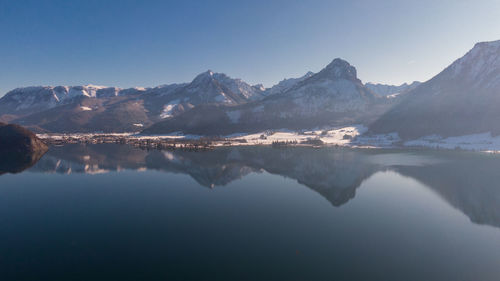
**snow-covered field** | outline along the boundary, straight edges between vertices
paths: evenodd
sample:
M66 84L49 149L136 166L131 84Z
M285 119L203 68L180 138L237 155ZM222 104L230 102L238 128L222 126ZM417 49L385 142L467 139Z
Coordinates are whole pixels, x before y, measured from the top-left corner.
M349 144L353 139L366 131L365 127L361 125L355 125L350 127L334 128L320 129L300 131L300 132L283 129L270 131L266 131L252 134L235 134L226 136L228 139L239 143L242 145L270 145L274 142L295 142L299 143L314 140L321 140L322 143L328 145L339 145L344 146Z
M242 133L229 135L220 137L222 140L215 144L221 146L225 145L229 142L233 145L270 145L274 142L295 142L299 144L303 142L320 140L324 145L335 145L346 146L350 144L352 140L364 133L368 129L361 125L348 126L349 127L306 130L298 132L285 129L259 132L260 133L246 134ZM113 137L125 137L130 139L141 140L190 140L203 138L198 135L184 135L179 132L166 135L140 135L137 133L113 133L71 134L39 134L38 137L45 139L49 138L59 140L69 137L77 139L108 136Z

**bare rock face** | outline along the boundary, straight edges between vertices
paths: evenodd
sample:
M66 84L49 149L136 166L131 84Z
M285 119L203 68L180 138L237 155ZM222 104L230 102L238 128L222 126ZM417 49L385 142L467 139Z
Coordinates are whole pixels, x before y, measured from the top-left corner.
M18 125L10 124L0 123L0 174L6 173L16 173L28 168L35 164L45 153L48 149L47 145L32 132Z

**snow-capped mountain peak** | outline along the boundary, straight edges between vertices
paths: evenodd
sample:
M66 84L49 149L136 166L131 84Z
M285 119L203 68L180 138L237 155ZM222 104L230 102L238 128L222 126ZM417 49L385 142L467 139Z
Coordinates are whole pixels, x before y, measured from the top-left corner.
M196 84L205 83L211 81L213 78L214 72L210 70L208 70L199 74L192 80L191 84Z
M67 103L76 98L82 97L95 98L113 96L117 96L120 88L90 85L84 86L37 86L14 89L6 94L2 99L2 104L12 111L35 110L42 110L52 108L59 105Z
M351 65L346 61L339 58L336 58L329 64L319 72L301 81L295 86L285 93L288 96L292 96L296 98L306 99L300 102L308 105L307 107L314 105L310 110L316 110L320 109L329 111L342 111L359 109L360 105L366 105L365 98L374 98L373 93L366 88L357 77L357 72L355 67Z
M449 68L451 70L453 78L459 78L466 79L475 85L490 88L500 86L500 40L496 41L477 43L467 54L453 63Z
M200 74L187 86L187 90L194 99L201 97L203 99L207 102L219 103L221 102L225 104L233 105L240 104L249 100L254 100L262 97L261 91L257 87L253 87L240 79L234 79L223 73L218 73L208 70Z
M351 65L346 61L340 58L336 58L322 70L318 74L314 75L324 78L328 78L334 80L338 79L353 80L351 81L357 80L357 73L356 68Z

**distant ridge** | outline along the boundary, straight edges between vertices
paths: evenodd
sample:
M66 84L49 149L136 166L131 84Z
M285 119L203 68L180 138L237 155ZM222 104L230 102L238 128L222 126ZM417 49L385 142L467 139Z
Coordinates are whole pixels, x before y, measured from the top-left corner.
M199 105L216 104L232 106L247 103L264 97L263 89L258 86L252 86L239 79L234 79L224 74L213 72L209 70L195 77L191 83L164 85L152 88L133 88L125 89L110 87L89 85L85 86L43 86L19 88L11 91L0 99L0 120L21 124L39 132L130 132L139 131L148 126L163 119L170 118L189 110Z
M397 85L378 84L372 83L367 83L364 85L375 93L381 96L391 97L395 97L401 95L403 95L414 89L419 85L421 84L421 82L415 81L410 84L404 83L400 85L396 86Z

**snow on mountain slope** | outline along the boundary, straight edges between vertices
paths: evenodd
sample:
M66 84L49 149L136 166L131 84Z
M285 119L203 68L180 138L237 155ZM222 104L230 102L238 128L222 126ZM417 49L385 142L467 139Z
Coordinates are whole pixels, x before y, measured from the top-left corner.
M365 86L369 89L373 91L375 93L381 96L389 97L390 98L398 96L402 94L408 93L410 91L414 89L419 85L421 84L421 82L415 81L410 84L404 83L398 86L394 85L379 84L373 83L366 83Z
M181 91L185 98L187 98L193 103L220 103L230 105L235 105L243 103L247 101L259 99L262 97L262 93L255 88L240 79L233 79L222 73L215 73L209 70L199 75Z
M500 85L500 39L499 41L477 43L472 50L468 52L465 56L459 59L451 65L448 71L451 78L458 79L466 79L470 87L475 87L485 89L490 89L497 90Z
M125 89L92 85L80 86L44 86L20 88L11 91L0 99L0 119L12 122L19 122L26 126L59 131L63 130L80 131L102 130L106 131L113 130L112 122L116 123L116 130L136 129L134 124L143 124L148 126L157 121L170 118L187 111L199 105L222 105L235 106L263 98L263 89L259 86L252 86L239 79L233 79L224 74L208 71L198 75L191 83L164 85L152 88L133 88ZM95 120L100 120L101 124L96 123Z
M348 125L367 122L387 109L388 104L367 89L357 77L356 69L347 62L341 59L336 59L317 74L309 74L300 81L293 81L294 85L287 90L270 95L260 100L236 106L211 106L199 107L173 118L157 123L143 132L150 134L160 134L178 131L193 134L228 134L241 132L258 131L276 128L311 128L324 125L333 126Z
M270 88L265 91L265 95L271 95L285 92L287 91L296 85L300 82L314 75L314 73L309 71L304 75L298 78L292 78L284 79L277 84Z
M79 98L98 98L118 96L121 90L120 88L89 85L84 86L42 86L19 88L12 90L0 99L0 113L7 114L20 114L33 113L53 108L57 106L67 104L73 102Z
M234 79L222 73L215 73L209 70L195 77L192 82L180 85L176 88L171 90L166 94L156 95L146 100L146 105L152 114L161 118L159 119L168 119L183 113L200 105L221 105L234 106L243 104L263 98L262 90L257 86L252 86L248 84L240 79ZM145 98L151 95L144 95Z
M164 85L152 88L135 88L123 89L115 87L110 87L90 85L80 86L43 86L20 88L14 89L0 99L0 114L13 114L24 115L51 109L58 106L74 102L78 99L85 98L111 98L121 96L140 95L145 94L140 98L150 98L158 102L163 102L166 106L171 100L180 99L180 104L184 104L184 109L190 108L198 104L211 103L218 104L237 105L250 101L257 100L263 97L262 90L258 87L251 86L240 79L233 79L224 74L207 71L197 76L191 83Z
M252 86L248 84L240 79L233 79L224 74L220 73L213 73L213 78L220 83L229 89L234 95L238 95L246 100L257 100L263 97L261 91L258 87ZM226 95L229 93L225 93Z
M343 113L362 110L372 101L376 98L374 94L365 87L357 77L356 69L346 61L341 59L335 59L321 71L316 74L310 74L310 76L298 82L286 91L279 94L273 95L261 101L257 106L263 105L266 113L276 117L284 118L291 117L305 117L305 118L327 113ZM275 109L271 111L266 109L266 107Z
M458 136L490 132L494 135L500 134L500 88L500 41L478 43L467 53L429 81L423 83L413 90L399 103L370 126L370 131L374 133L388 133L397 132L404 139L413 139L431 135L439 135L443 137Z

